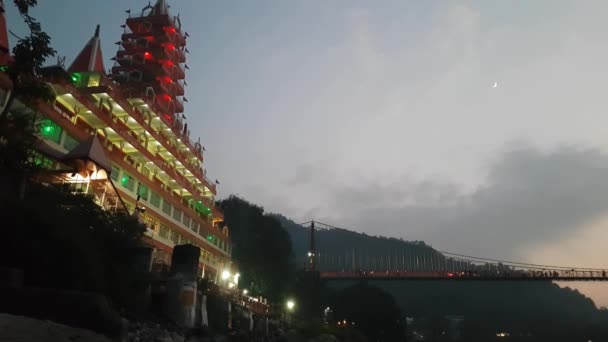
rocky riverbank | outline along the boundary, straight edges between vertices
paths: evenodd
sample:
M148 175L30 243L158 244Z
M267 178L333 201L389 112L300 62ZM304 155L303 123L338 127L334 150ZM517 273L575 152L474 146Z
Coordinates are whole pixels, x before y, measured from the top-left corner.
M113 342L109 338L91 331L67 326L49 321L35 319L31 318L0 313L0 340L4 342L29 342L34 341L57 342Z

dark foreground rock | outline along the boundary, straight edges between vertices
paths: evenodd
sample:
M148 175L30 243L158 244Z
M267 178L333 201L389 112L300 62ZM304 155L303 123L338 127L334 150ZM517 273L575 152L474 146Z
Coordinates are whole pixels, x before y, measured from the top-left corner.
M6 314L0 314L0 340L4 342L29 342L34 341L57 342L113 342L109 338L91 331L72 327L52 322L25 317Z

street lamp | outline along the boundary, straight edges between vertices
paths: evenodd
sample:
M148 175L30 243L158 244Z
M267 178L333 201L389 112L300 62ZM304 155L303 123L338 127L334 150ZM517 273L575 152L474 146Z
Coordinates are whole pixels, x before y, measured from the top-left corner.
M248 291L249 290L245 289L243 291L243 295L247 295Z
M288 300L286 304L286 306L289 311L293 311L293 310L295 307L295 302L292 300Z

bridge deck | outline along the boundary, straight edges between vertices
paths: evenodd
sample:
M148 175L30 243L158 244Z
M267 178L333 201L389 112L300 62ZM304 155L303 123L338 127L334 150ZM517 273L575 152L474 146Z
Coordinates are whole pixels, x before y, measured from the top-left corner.
M507 273L485 273L463 272L459 273L445 272L320 272L320 278L326 280L384 280L417 281L517 281L562 281L566 282L579 281L608 281L608 275L604 272L586 272L589 274L573 274L557 273L545 274Z

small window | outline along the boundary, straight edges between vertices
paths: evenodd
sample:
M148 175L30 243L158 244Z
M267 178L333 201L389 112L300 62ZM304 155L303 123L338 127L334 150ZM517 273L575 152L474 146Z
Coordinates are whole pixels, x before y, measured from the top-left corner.
M159 232L159 236L166 239L169 237L169 228L164 225L161 224Z
M190 225L190 217L188 215L184 214L182 217L182 223L187 227L191 226Z
M120 179L121 185L125 188L133 192L135 184L134 178L129 175L125 174L124 173Z
M146 224L148 228L154 231L158 230L157 229L157 225L158 225L157 221L153 219L154 218L148 216L146 219Z
M66 134L64 138L63 145L63 146L66 150L70 151L77 147L79 145L79 141Z
M161 200L159 195L154 192L151 191L150 194L150 203L157 208L161 207L160 206L160 202Z
M87 86L90 87L98 87L100 83L100 75L95 73L92 73L88 75L88 79Z
M138 183L137 193L140 197L142 199L147 201L149 197L149 188L141 183Z
M110 177L113 181L117 182L119 178L120 170L116 165L112 165L110 176Z
M178 245L180 240L179 235L177 232L172 230L171 233L171 240L174 244Z
M35 152L32 155L32 159L34 163L35 166L44 169L53 169L55 162L50 159L45 157L39 153Z
M182 213L179 209L175 208L174 207L173 213L173 217L176 221L180 222L181 220Z
M62 132L62 128L50 119L42 120L40 127L40 132L42 137L55 143L59 144L60 142Z
M166 214L169 215L171 215L172 211L172 205L165 200L166 201L163 201L162 211Z

